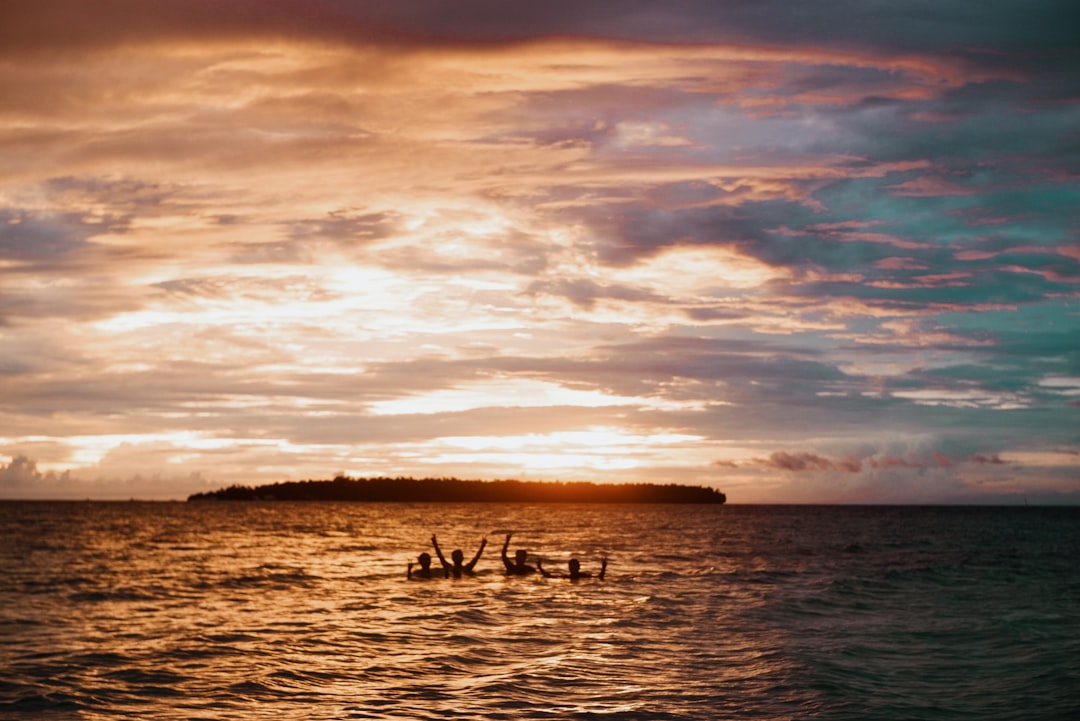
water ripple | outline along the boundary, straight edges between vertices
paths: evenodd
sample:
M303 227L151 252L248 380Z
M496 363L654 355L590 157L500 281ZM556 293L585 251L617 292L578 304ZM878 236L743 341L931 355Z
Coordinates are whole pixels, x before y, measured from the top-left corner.
M527 719L531 718L720 719L1071 719L1080 708L1075 692L1080 686L1080 584L1073 568L1080 549L1080 518L1074 511L972 513L959 509L818 509L727 507L592 507L371 504L0 504L0 635L5 673L0 680L0 718L316 719L410 718ZM606 581L505 577L496 554L500 531L508 529L555 570L573 555L594 572L603 556L611 560ZM473 578L408 581L404 569L436 530L445 546L472 549L487 534L490 546Z

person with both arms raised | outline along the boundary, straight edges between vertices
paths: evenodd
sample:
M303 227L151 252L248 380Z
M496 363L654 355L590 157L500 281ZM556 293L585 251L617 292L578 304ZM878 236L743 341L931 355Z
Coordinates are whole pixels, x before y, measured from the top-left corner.
M447 575L452 575L456 578L460 578L464 574L473 574L476 565L487 543L486 537L483 537L478 550L472 560L468 564L463 564L464 555L462 549L457 549L453 550L451 555L452 563L447 561L442 552L437 542L436 535L432 534L431 540L437 555Z

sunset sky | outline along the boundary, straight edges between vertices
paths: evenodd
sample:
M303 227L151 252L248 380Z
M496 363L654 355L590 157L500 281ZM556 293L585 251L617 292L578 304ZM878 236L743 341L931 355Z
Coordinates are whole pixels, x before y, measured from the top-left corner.
M4 0L0 5L0 498L179 498L218 487L350 474L682 483L718 487L734 502L1080 502L1080 9L1074 2L602 0L495 1L211 0Z

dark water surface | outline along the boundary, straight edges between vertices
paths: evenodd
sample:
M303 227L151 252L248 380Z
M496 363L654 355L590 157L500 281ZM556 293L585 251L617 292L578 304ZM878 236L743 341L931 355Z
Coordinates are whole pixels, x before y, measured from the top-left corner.
M1080 508L593 506L473 504L115 503L0 502L0 718L314 719L413 718L513 719L558 718L697 719L1080 719ZM572 554L595 572L603 555L611 561L605 581L505 577L498 556L504 532L515 530L511 550L524 546L560 570ZM429 547L435 531L446 552L461 546L468 560L485 534L490 542L473 578L407 581L406 562Z

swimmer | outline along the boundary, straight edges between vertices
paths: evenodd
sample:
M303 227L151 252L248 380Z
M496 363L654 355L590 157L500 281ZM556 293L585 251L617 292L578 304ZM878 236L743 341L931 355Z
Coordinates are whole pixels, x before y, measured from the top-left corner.
M507 552L512 533L507 533L501 555L503 561L508 575L528 575L536 572L536 568L526 564L528 554L526 550L522 549L518 549L515 553L513 562L509 558Z
M548 578L567 578L571 581L577 581L582 578L591 578L593 573L580 571L580 561L576 558L571 558L568 563L568 574L554 573L549 572L542 567L542 562L538 559L537 567L541 574ZM603 580L605 575L608 562L607 557L602 558L600 573L597 576L598 580Z
M415 578L422 579L429 579L433 577L433 572L430 567L431 561L431 555L425 552L421 552L418 557L418 562L420 567L417 571L413 572L413 562L409 560L407 572L407 577L411 580ZM446 573L444 569L444 578Z
M447 575L452 574L455 578L459 578L464 574L473 574L476 565L487 543L486 537L483 537L478 550L472 560L468 564L463 564L464 555L462 549L457 549L453 550L451 555L452 563L447 561L442 552L438 544L435 534L433 534L431 540L437 555Z

